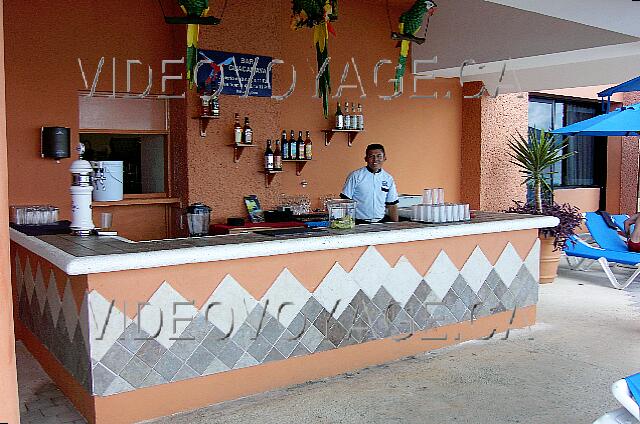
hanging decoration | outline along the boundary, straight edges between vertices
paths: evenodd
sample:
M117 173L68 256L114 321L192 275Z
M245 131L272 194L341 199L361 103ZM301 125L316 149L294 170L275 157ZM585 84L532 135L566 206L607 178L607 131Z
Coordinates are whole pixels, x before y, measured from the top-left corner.
M186 67L187 79L190 88L192 87L195 79L193 72L198 59L197 56L199 29L199 24L188 23L187 28L187 50ZM205 17L209 11L209 0L178 0L180 7L187 17Z
M163 7L162 0L158 0L162 12L166 23L171 24L187 24L187 57L186 61L187 79L189 83L189 88L192 88L195 78L193 72L198 60L197 57L198 45L199 25L218 25L221 21L223 15L228 1L224 0L224 5L220 17L207 16L209 11L209 0L177 0L178 5L185 15L181 17L167 16Z
M391 37L395 40L399 40L397 47L400 47L399 61L395 76L396 80L395 87L397 93L399 86L399 82L405 73L407 59L411 42L415 42L422 45L426 39L427 32L430 18L436 10L437 6L434 1L424 0L417 0L410 9L404 12L399 19L398 32L392 32ZM425 19L426 14L424 37L417 37Z
M337 20L337 0L292 0L292 19L291 26L294 30L305 27L313 28L314 44L316 49L316 53L318 72L322 71L318 84L318 90L323 103L323 117L328 118L328 96L331 91L329 65L321 69L328 57L328 46L329 32L335 36L337 35L331 23Z

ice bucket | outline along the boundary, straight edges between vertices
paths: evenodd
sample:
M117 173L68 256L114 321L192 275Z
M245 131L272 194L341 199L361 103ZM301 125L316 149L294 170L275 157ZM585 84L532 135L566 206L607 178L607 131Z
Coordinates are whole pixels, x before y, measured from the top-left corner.
M335 199L327 201L327 209L329 216L330 228L335 229L351 229L355 227L355 215L356 201L345 199Z
M187 209L187 216L190 236L194 237L201 236L207 236L209 233L210 216L211 208L201 203L196 203L191 205Z

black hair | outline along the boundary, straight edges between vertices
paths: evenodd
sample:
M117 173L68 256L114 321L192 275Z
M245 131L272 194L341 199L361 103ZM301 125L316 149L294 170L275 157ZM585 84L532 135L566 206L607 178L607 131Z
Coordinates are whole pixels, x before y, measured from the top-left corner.
M369 151L374 150L382 150L383 154L387 155L386 154L386 153L383 145L381 144L373 143L375 144L369 144L366 149L366 152L364 153L368 154Z

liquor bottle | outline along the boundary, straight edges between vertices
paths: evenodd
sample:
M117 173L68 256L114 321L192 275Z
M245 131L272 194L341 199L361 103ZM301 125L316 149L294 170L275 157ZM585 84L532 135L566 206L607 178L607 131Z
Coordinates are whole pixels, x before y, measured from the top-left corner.
M274 170L274 153L271 147L271 140L267 140L267 146L264 155L264 161L265 171L269 172Z
M253 134L252 130L249 124L249 118L245 116L244 128L243 126L242 133L242 143L245 144L252 144Z
M343 129L344 127L344 117L341 110L340 102L337 102L337 107L335 117L335 128L338 129Z
M359 130L364 130L364 122L363 109L361 104L358 104L358 108L357 123L358 123L357 128Z
M304 160L305 158L305 145L304 141L302 137L302 131L299 131L299 133L297 141L297 155L298 153L297 159L300 160Z
M294 133L294 130L291 130L291 136L289 140L289 159L292 160L296 160L298 156L297 155L297 144Z
M212 96L210 106L211 111L211 115L215 118L219 118L220 116L220 111L219 98L216 96Z
M312 142L310 138L310 132L306 130L306 138L304 147L305 155L304 155L306 160L312 160Z
M356 105L354 101L351 106L352 107L351 112L351 129L354 130L358 130L358 117L356 109Z
M282 132L281 138L282 150L282 159L284 160L288 160L289 158L289 143L287 139L286 132L284 129Z
M201 108L201 116L206 117L207 117L211 115L211 111L210 106L211 96L207 95L203 95L202 97L201 95L201 103L202 101Z
M242 143L242 139L243 131L239 121L239 114L237 113L235 114L234 135L234 143L236 144L240 144Z
M279 171L283 170L282 169L282 151L280 145L280 141L276 139L276 146L274 152L274 170ZM286 140L286 135L285 138Z
M350 130L351 128L351 116L349 113L349 106L348 102L345 102L345 104L344 109L345 107L344 116L344 129L346 130Z

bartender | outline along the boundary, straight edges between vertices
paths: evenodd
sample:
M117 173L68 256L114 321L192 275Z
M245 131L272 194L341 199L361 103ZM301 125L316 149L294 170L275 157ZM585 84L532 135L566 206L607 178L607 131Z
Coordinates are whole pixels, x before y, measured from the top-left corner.
M340 196L345 199L350 199L356 201L356 224L391 221L399 221L397 206L399 201L395 182L393 177L381 168L386 159L385 150L382 144L371 144L366 148L365 161L367 165L350 173L346 180Z

